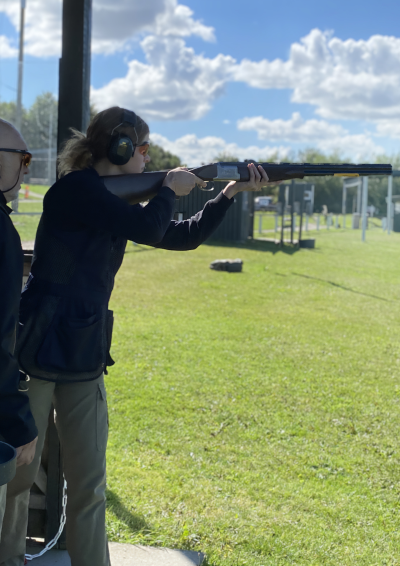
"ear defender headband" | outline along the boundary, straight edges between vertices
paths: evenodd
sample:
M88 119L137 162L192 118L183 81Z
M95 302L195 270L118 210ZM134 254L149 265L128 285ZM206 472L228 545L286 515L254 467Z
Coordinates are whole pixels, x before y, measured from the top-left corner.
M107 158L112 164L119 165L125 165L130 160L134 153L137 144L139 140L136 130L137 121L137 117L135 113L131 111L123 110L120 124L114 127L111 133L111 138L107 153ZM134 144L130 137L126 134L118 132L114 133L116 129L126 124L134 128L136 136L136 143Z

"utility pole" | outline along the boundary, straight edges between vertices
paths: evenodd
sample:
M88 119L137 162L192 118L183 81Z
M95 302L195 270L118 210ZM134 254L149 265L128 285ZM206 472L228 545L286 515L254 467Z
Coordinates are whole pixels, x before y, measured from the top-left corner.
M24 37L25 10L26 6L26 0L21 0L20 27L19 57L18 68L18 76L17 95L16 118L16 128L21 132L22 118L22 94L23 72L23 59Z

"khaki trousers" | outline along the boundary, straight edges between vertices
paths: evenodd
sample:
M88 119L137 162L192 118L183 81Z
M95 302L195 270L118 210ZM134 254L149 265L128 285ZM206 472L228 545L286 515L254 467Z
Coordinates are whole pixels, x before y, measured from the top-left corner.
M95 380L81 383L59 384L31 378L29 384L29 393L30 405L38 430L38 440L35 458L29 466L18 467L16 476L7 486L7 498L0 545L0 566L23 566L26 547L26 539L28 515L29 491L35 479L40 462L52 402L56 410L56 425L61 445L64 475L67 481L67 514L66 529L67 549L73 566L110 566L107 538L105 530L106 449L108 433L108 419L104 375Z

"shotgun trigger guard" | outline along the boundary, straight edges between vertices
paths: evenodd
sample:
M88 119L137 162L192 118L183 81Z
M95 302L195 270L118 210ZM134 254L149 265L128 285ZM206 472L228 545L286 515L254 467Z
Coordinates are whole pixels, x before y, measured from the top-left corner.
M199 186L198 187L201 191L208 192L212 191L216 188L215 187L213 182L209 182L209 183L206 188Z
M238 171L238 167L233 165L225 165L217 164L217 177L214 177L214 180L240 180L240 175Z

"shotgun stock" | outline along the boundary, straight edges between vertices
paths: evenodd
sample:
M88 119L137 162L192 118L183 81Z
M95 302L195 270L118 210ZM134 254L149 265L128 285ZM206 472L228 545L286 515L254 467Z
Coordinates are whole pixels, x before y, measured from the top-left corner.
M353 177L379 175L392 175L392 166L388 164L331 164L287 163L260 163L266 171L270 181L282 181L294 179L300 179L311 176L326 176ZM111 192L130 204L134 204L148 200L154 197L162 186L168 171L161 171L136 174L103 177L106 188ZM205 181L249 181L248 162L219 162L190 169L190 171Z

